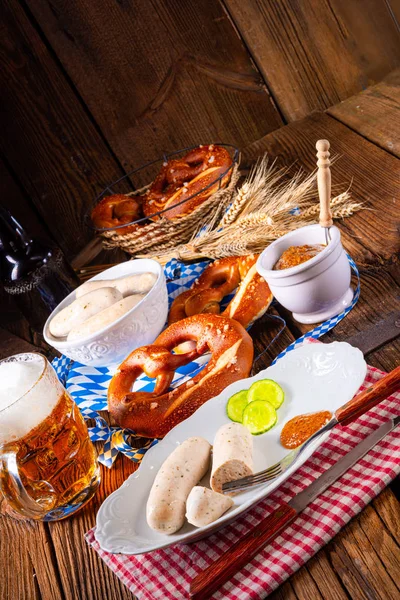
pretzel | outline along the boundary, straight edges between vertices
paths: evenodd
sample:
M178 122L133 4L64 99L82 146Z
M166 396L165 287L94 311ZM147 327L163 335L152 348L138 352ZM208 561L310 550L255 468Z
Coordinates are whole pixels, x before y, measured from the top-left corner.
M93 210L91 214L92 221L97 228L111 228L133 222L143 216L141 202L144 197L138 196L132 197L121 194L115 194L102 199ZM136 229L138 225L133 224L129 226L119 228L118 233L123 234L128 233Z
M175 323L162 332L153 345L142 347L133 351L122 363L110 383L108 393L108 405L111 415L121 427L132 429L139 436L161 438L177 424L187 418L205 402L218 394L231 383L248 376L251 369L253 357L253 343L247 332L237 321L217 315L197 315ZM188 363L208 351L212 353L208 363L200 373L173 390L167 391L177 367ZM142 372L157 379L153 392L130 392L133 384ZM171 354L173 349L188 340L195 342L195 348L184 354Z
M221 146L207 145L193 149L181 159L166 162L146 194L143 206L145 216L155 218L154 214L164 210L163 217L169 219L186 215L190 213L221 187L225 186L229 179L230 174L228 172L221 180L217 180L223 173L227 172L232 164L232 159L228 151ZM198 194L186 202L184 202L185 198L190 198L193 194Z
M222 315L237 320L246 328L265 313L272 301L273 297L268 285L256 269L256 263L258 256L253 255L230 257L217 260L206 268L190 290L182 293L172 302L167 323L171 324L191 315L205 313L219 314L220 310L220 303L224 297L238 288L237 292Z

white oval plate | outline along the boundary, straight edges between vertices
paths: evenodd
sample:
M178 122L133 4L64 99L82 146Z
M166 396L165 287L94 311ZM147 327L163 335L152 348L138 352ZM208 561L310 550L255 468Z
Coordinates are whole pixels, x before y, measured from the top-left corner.
M98 512L95 536L102 549L109 552L128 554L141 554L178 543L187 543L209 535L233 520L256 503L267 496L303 464L328 437L329 432L322 435L314 441L297 462L279 477L265 485L255 487L234 496L234 506L218 520L204 528L197 528L187 523L175 534L168 535L155 532L146 523L146 503L155 476L163 462L178 445L191 436L202 436L212 444L218 428L229 421L226 415L226 404L229 397L239 390L246 389L256 380L266 378L273 379L281 385L285 393L284 403L278 410L278 424L271 430L259 436L254 436L254 471L262 470L282 459L288 452L279 444L280 432L285 422L299 414L324 410L333 411L351 399L360 387L366 375L367 367L361 352L347 343L334 342L330 344L311 344L302 346L288 353L274 365L260 372L256 376L233 383L218 396L205 403L189 418L172 429L164 439L147 452L139 469L126 480L123 485L105 500Z

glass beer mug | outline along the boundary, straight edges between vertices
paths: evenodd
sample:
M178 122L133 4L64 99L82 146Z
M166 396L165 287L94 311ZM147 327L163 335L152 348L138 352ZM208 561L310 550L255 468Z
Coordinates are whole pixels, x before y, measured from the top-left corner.
M43 355L32 353L14 355L0 362L0 489L10 506L28 518L47 521L58 520L70 515L83 506L96 492L100 479L94 446L89 438L87 427L79 410L59 381L53 368Z

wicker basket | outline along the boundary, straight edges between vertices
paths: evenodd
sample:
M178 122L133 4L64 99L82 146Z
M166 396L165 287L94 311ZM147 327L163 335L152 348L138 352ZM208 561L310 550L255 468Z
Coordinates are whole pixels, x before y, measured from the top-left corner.
M232 155L232 166L210 185L213 185L230 174L229 184L224 188L218 190L192 212L185 216L172 219L168 219L163 216L163 212L159 213L158 221L150 221L141 219L131 223L142 224L132 232L123 234L119 233L118 228L106 229L99 229L92 227L103 239L103 246L107 249L120 248L132 255L152 255L189 241L210 217L221 218L223 213L231 202L239 175L238 169L239 155L238 150L232 146L224 144L218 144L230 150ZM157 173L161 163L173 157L187 152L193 148L187 148L147 164L106 187L96 200L96 204L106 195L117 193L124 193L129 196L141 195L151 184L143 186L143 180L152 181ZM142 188L126 193L127 182L133 187L135 181L141 183ZM118 191L122 183L125 191ZM183 204L194 197L190 196ZM198 194L202 193L202 189Z

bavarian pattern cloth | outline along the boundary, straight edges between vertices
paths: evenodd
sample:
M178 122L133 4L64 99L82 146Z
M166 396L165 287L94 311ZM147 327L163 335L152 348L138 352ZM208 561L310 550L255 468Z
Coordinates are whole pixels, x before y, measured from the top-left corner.
M110 468L114 463L120 451L135 462L140 462L143 456L149 448L156 444L158 440L148 440L143 447L135 448L135 435L133 431L108 425L106 421L99 413L107 410L107 387L115 371L105 367L96 367L84 366L63 356L53 360L53 365L59 378L80 409L83 416L88 423L89 434L92 441L104 441L103 449L98 458L99 462ZM167 284L169 304L182 292L188 290L210 261L204 261L192 264L186 264L173 259L164 268ZM327 320L295 341L283 352L277 356L274 362L308 338L313 338L317 339L330 330L345 317L357 302L360 292L359 274L356 265L348 255L349 262L357 280L357 284L352 303L341 313L335 317ZM207 362L208 356L204 355L189 364L178 368L175 374L171 387L176 387L200 372ZM142 374L134 384L134 391L152 391L155 381ZM284 328L285 323L281 317L271 317L279 320L284 323L278 334L255 360L255 363L260 357L275 341ZM225 306L230 300L232 295L224 299Z

